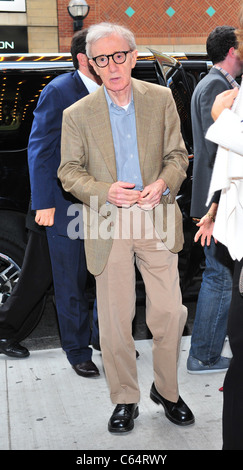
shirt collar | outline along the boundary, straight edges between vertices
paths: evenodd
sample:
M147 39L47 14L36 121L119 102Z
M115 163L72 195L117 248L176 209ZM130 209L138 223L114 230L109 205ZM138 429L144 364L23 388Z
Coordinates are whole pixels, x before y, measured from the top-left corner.
M80 77L87 89L88 89L89 93L91 93L100 87L99 86L94 80L93 80L88 77L78 70L78 73Z
M112 107L118 110L124 109L123 108L115 104L112 100L105 86L104 85L104 89L106 98L108 105L108 107ZM133 107L134 103L133 96L133 91L132 89L131 101L130 103L127 111L129 110L131 103Z
M239 85L233 77L226 71L221 67L217 65L215 65L212 67L220 71L226 78L230 84L234 87L239 87L237 88L241 87Z

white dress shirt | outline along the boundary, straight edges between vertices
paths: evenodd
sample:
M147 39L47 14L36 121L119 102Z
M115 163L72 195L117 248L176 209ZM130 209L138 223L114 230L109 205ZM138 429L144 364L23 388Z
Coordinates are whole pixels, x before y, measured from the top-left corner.
M78 70L78 72L83 82L87 89L88 89L89 93L91 93L96 90L99 86L96 82L88 77Z

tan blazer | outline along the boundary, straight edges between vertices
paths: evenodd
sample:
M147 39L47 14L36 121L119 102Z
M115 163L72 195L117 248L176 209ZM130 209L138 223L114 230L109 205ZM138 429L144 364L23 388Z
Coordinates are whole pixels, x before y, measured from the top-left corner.
M64 111L62 131L61 150L61 163L58 171L58 175L65 190L72 193L78 199L84 203L85 227L85 246L88 270L95 275L101 273L107 261L112 244L112 236L117 208L111 204L107 204L107 194L112 183L117 181L116 162L108 108L103 85L98 90L79 101ZM182 249L183 243L182 215L175 199L182 183L186 176L186 171L188 164L187 152L180 131L180 122L172 95L170 90L164 87L134 79L132 79L133 94L135 106L138 146L140 165L144 187L162 177L170 189L170 194L162 197L161 203L154 211L149 211L151 216L155 216L157 232L170 251L177 252ZM174 238L173 243L167 240L166 231L167 224L174 229ZM90 201L93 206L90 210Z

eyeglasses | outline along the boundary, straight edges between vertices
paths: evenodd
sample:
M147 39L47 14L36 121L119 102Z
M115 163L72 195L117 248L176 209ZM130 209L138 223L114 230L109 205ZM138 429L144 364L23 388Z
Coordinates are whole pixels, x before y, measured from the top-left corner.
M132 52L132 50L127 50L129 51L122 51L116 52L112 54L108 55L100 55L92 58L92 59L96 64L98 67L103 68L107 66L109 62L109 58L112 57L113 61L117 64L122 64L126 61L126 57L129 52Z

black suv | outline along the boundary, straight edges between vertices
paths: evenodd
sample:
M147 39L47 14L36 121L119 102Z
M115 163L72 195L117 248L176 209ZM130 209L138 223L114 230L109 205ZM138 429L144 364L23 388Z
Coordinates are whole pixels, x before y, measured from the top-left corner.
M13 287L17 281L24 255L26 244L25 218L30 198L30 190L27 160L27 148L29 135L33 118L33 113L40 94L45 85L58 75L73 70L71 54L60 55L27 55L7 55L0 57L0 205L0 305L11 294ZM179 265L182 290L184 291L199 268L202 257L202 250L193 243L194 226L190 217L191 180L193 157L193 145L191 127L190 105L192 93L197 83L209 70L211 66L206 56L196 55L179 56L163 55L151 50L150 54L139 54L136 66L133 71L133 76L139 79L156 83L171 88L181 121L181 130L189 155L189 161L188 176L181 188L178 199L183 214L185 241L184 248L179 257Z

